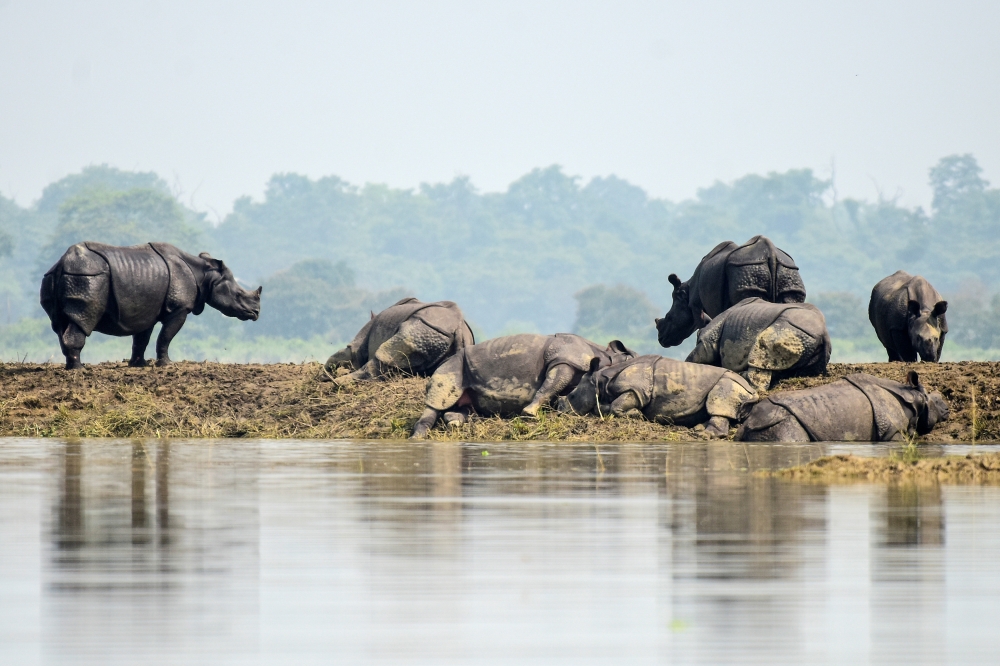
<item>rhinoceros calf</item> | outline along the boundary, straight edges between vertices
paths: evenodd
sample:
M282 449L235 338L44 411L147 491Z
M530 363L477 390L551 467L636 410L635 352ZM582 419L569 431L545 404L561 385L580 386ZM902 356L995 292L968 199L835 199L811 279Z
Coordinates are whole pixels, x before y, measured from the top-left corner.
M716 317L704 328L699 331L697 345L687 358L688 362L720 366L729 370L742 373L758 390L767 390L775 378L799 375L820 374L825 371L831 355L831 343L823 314L814 305L801 303L775 304L756 297L743 300Z
M151 243L130 247L120 247L91 242L72 245L43 278L40 293L41 304L59 338L67 369L81 368L80 353L88 336L94 331L110 335L133 337L131 366L145 366L144 354L155 324L159 322L163 324L156 343L157 365L169 364L168 346L183 325L188 314L200 315L207 303L226 315L243 320L255 320L259 317L261 288L248 292L238 285L230 269L221 261L203 253L196 258L167 243Z
M664 317L655 320L660 346L667 347L679 345L696 330L706 325L715 317L745 298L759 297L770 302L781 303L804 302L806 293L798 268L790 256L776 247L767 237L757 235L739 247L732 241L721 243L703 258L688 281L682 283L675 273L667 277L673 287L671 308Z
M520 413L533 416L554 397L570 390L591 367L601 367L636 356L616 340L603 348L579 336L571 334L542 335L523 334L497 338L462 349L440 366L428 380L425 411L416 424L412 436L416 438L424 437L436 422L441 412L445 412L445 421L450 424L464 423L468 407L483 415L510 415Z
M646 419L662 423L689 426L705 424L705 431L714 436L726 436L732 422L738 421L758 398L757 392L743 377L723 368L674 360L655 355L647 355L589 372L569 395L558 400L557 410L580 414L612 414L620 416L634 409L640 411Z
M918 355L924 362L939 362L948 327L946 319L947 303L940 294L927 280L920 276L913 276L901 270L878 282L873 289L869 305L869 317L880 341L887 350L889 361L916 362Z
M474 336L461 311L455 303L448 301L424 303L414 298L406 298L373 316L358 333L350 344L330 357L325 366L327 373L332 373L336 368L345 367L354 370L350 374L334 379L337 384L377 378L392 370L415 375L430 375L445 361L460 350L475 344Z
M890 441L903 439L915 433L926 434L938 423L948 418L949 408L939 392L927 393L915 372L909 372L906 384L861 373L853 374L829 384L807 389L779 392L769 396L754 407L740 428L737 439L744 441L798 442L815 441Z

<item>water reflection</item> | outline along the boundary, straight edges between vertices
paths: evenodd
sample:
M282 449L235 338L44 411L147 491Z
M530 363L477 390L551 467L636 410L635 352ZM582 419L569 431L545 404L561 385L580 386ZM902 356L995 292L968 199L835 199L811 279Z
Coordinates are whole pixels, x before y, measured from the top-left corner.
M805 461L823 453L823 447L713 444L466 444L450 442L80 441L0 440L0 567L9 578L37 576L38 609L36 630L0 635L0 663L182 661L238 662L503 661L533 657L545 662L744 661L943 661L1000 647L986 625L1000 596L1000 578L991 565L1000 544L1000 489L927 486L828 486L779 482L751 472ZM33 527L43 540L33 562L2 546ZM28 495L47 508L39 514L11 510ZM10 604L0 604L0 627L17 619Z

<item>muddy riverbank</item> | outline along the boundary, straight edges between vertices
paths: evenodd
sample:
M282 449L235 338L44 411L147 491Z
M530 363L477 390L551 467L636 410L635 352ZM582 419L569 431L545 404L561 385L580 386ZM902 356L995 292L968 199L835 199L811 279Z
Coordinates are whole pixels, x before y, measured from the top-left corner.
M355 438L406 438L422 409L425 379L407 378L359 384L344 389L316 381L322 371L319 363L257 365L181 362L165 368L130 368L122 363L102 363L69 372L54 364L0 364L0 436ZM817 385L859 370L901 381L909 367L917 369L927 388L942 391L952 408L952 418L924 439L937 443L1000 440L1000 362L962 362L935 364L832 364L828 376L787 380L773 390ZM434 438L482 441L519 440L618 441L678 441L698 439L700 434L686 428L662 426L635 419L604 419L570 416L549 412L536 419L482 418L450 433L440 427L432 433Z

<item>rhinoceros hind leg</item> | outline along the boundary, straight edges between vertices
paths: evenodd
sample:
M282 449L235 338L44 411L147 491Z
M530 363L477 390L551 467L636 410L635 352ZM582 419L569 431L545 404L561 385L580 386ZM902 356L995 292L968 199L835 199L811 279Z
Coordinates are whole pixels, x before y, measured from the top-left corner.
M713 416L704 424L705 428L704 431L709 435L715 437L724 437L728 436L730 425L730 420L723 416Z
M80 353L86 341L86 336L82 330L73 322L68 322L59 336L61 350L66 359L66 370L77 369L82 367L82 363L80 359Z
M790 414L787 417L772 425L762 429L752 430L744 426L737 435L737 439L744 441L771 442L811 442L810 436L795 417Z
M395 368L406 373L419 375L425 373L447 354L452 344L452 339L418 320L409 320L402 323L399 331L375 350L374 358L384 366Z
M411 435L411 439L417 440L425 438L430 430L436 422L439 414L438 410L428 407L418 420Z
M451 427L458 427L468 422L468 418L469 412L468 407L461 407L457 409L448 411L444 414L443 419L446 424Z
M132 354L129 363L129 367L144 367L148 364L145 359L145 353L154 328L150 327L149 329L133 335Z
M162 327L157 339L156 348L157 357L156 366L165 366L171 363L168 353L168 349L172 340L182 327L186 320L187 312L182 311L173 317L163 322Z
M561 363L548 370L546 378L541 386L536 392L533 400L521 410L523 414L534 417L542 406L548 404L550 400L558 395L571 385L578 374L582 374L582 372L568 365Z

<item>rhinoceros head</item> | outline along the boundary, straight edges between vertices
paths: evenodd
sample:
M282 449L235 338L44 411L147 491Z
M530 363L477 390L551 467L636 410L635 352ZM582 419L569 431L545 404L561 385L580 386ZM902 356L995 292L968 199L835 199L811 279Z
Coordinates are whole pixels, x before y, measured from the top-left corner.
M908 332L912 346L923 362L939 362L947 327L945 316L947 309L947 301L938 301L932 308L923 306L917 300L910 300L908 304Z
M914 371L908 371L905 383L919 391L926 399L920 404L915 404L914 407L917 411L917 433L923 435L929 433L937 423L947 420L950 414L950 409L942 394L936 391L928 393L919 380L918 374Z
M206 290L205 299L208 304L217 309L227 316L234 317L244 321L249 320L257 320L260 313L260 298L262 291L262 286L254 291L247 291L238 284L231 270L220 260L212 258L206 253L202 253L198 256L206 261Z
M601 390L600 385L602 374L602 360L596 357L591 360L589 371L581 379L576 388L567 395L558 398L555 403L556 409L561 412L585 415L594 412L599 404Z
M655 319L659 344L664 347L672 347L680 344L697 329L694 316L689 306L689 285L680 281L676 274L670 274L668 278L673 287L671 308L664 317Z
M351 370L356 370L353 364L353 355L352 346L348 345L330 356L326 362L325 367L328 371L332 372L337 369L344 368Z

